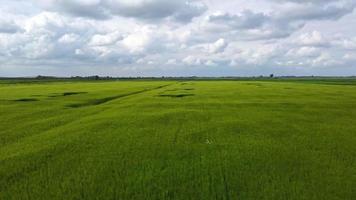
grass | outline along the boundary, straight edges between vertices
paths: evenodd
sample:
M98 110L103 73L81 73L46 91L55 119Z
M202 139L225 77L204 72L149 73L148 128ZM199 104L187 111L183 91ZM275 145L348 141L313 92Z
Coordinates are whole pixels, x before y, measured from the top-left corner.
M65 82L22 82L14 84L10 81L0 85L0 199L139 199L205 199L282 199L316 199L341 200L356 199L356 89L352 81L295 80L291 81L221 81L145 81Z

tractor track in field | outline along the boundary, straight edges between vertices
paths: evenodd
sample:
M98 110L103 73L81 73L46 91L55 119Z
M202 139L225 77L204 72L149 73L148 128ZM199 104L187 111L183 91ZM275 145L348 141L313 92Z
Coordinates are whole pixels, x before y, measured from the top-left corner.
M96 99L92 99L82 103L78 103L72 104L67 105L67 107L74 108L78 108L91 106L95 106L107 103L108 102L118 99L135 95L144 93L149 92L167 87L175 84L174 82L173 84L169 84L156 87L148 89L145 89L133 92L112 96Z
M86 102L75 104L70 104L73 106L67 106L71 108L76 108L94 106L102 104L118 99L135 95L160 89L176 84L177 83L172 83L174 84L169 84L163 85L156 87L142 90L128 93L100 99L100 102L95 102L95 104L89 104L88 102L93 103L90 101L96 101L94 100L90 100ZM29 137L35 137L36 135L43 134L52 130L72 124L84 119L95 114L101 113L102 112L106 110L104 107L103 108L93 113L89 113L88 115L82 116L78 119L66 122L53 127L51 127L40 132L36 134L33 134L22 137L18 140L17 141L13 141L7 145L13 145L14 143L18 143L24 140Z
M142 90L134 92L118 95L117 96L102 98L100 102L95 102L95 104L89 104L88 102L92 103L91 101L95 101L93 100L89 100L89 101L80 103L67 105L68 107L72 108L76 108L94 106L102 104L121 98L132 96L134 95L152 91L167 87L175 84L177 83L163 85L156 87ZM77 119L65 122L52 127L47 128L38 133L24 136L15 141L10 141L12 142L8 144L12 144L20 141L24 139L25 138L30 137L59 128L71 124L76 123L76 122L84 119L87 117L98 114L108 109L103 107L99 110L94 111L96 112L91 112ZM2 141L0 141L1 145Z

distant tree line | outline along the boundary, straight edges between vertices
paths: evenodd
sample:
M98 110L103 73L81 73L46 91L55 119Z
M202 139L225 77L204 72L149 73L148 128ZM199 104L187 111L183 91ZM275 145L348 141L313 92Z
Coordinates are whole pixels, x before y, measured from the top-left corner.
M6 77L0 77L1 80L17 79L18 80L36 80L40 81L44 80L47 81L70 80L91 80L89 81L98 80L252 80L279 79L328 79L341 78L356 79L356 76L333 76L335 77L329 76L330 77L324 76L278 76L271 74L267 76L262 75L258 76L251 76L247 77L239 76L223 76L217 77L195 76L171 76L149 77L143 77L139 76L135 77L121 77L101 76L97 75L89 76L79 76L65 77L47 76L39 75L35 77L12 77L14 78Z

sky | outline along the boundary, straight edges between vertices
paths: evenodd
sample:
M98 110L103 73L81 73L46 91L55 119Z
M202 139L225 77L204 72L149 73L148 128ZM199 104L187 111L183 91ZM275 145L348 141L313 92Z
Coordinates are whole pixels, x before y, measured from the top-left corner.
M93 75L110 76L254 76L274 74L281 76L295 75L346 76L356 75L356 0L350 0L179 0L0 0L0 77L48 75L49 76L88 76Z

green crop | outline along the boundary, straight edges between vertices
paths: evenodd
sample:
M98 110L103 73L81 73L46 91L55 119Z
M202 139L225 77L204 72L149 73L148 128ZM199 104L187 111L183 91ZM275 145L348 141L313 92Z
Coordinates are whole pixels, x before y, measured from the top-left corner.
M341 80L327 81L320 80L312 81L295 80L291 81L211 81L98 81L13 83L9 81L0 84L0 200L23 199L45 200L96 199L179 199L183 200L196 199L200 200L219 199L231 200L244 199L299 200L304 199L343 200L356 199L356 83Z

